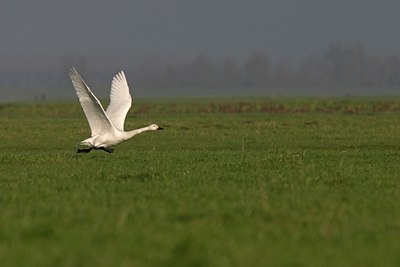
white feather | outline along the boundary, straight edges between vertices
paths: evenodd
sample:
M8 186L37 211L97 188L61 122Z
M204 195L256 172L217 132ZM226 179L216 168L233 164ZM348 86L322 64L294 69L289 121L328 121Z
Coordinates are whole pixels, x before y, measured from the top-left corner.
M82 107L86 116L91 129L91 136L99 135L103 133L111 131L113 126L103 108L100 102L96 97L91 91L87 85L83 80L78 73L74 67L69 74L79 99Z
M110 98L110 103L106 111L106 113L111 121L114 127L118 130L123 131L124 129L124 124L125 118L131 106L132 99L129 91L129 87L125 76L123 71L121 71L113 78L111 87Z

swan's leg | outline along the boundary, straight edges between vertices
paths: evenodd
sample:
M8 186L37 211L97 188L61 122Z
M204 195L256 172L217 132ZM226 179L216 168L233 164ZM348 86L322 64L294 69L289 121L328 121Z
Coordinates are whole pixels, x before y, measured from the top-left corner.
M105 151L109 153L113 153L114 149L110 148L104 148L104 152Z
M97 149L105 151L109 153L113 153L114 149L105 147L97 147L99 148L95 148Z
M92 147L84 149L79 149L78 148L77 153L88 153L94 148Z

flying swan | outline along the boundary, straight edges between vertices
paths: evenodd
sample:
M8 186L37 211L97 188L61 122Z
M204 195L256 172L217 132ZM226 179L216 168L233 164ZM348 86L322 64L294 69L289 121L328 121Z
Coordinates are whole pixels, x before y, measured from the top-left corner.
M146 127L130 131L124 131L124 124L125 118L131 106L132 99L129 90L127 81L123 71L115 75L112 81L110 96L110 104L105 111L100 102L92 92L77 72L75 68L72 68L69 74L78 97L91 129L91 137L80 142L77 146L84 146L88 148L78 148L77 153L87 153L94 149L104 150L109 153L114 152L111 147L131 138L136 135L148 130L161 130L164 129L155 124L152 124Z

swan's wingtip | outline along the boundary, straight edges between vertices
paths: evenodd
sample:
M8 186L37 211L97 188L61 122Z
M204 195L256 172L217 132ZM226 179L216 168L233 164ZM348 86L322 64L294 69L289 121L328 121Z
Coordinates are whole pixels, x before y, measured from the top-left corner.
M123 70L119 71L113 78L113 80L125 80L125 81L127 80Z
M79 74L78 73L75 67L71 67L69 73L70 76L75 75Z

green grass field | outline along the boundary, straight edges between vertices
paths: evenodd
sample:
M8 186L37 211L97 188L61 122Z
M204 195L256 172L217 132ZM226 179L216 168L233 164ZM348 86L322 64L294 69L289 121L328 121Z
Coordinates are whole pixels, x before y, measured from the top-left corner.
M75 154L74 145L89 136L90 131L78 102L60 103L1 104L0 112L0 266L283 266L400 266L400 98L366 98L303 98L228 98L224 99L178 99L138 100L126 119L126 129L132 129L156 123L164 127L165 131L147 132L117 146L113 154L97 151L86 154Z

